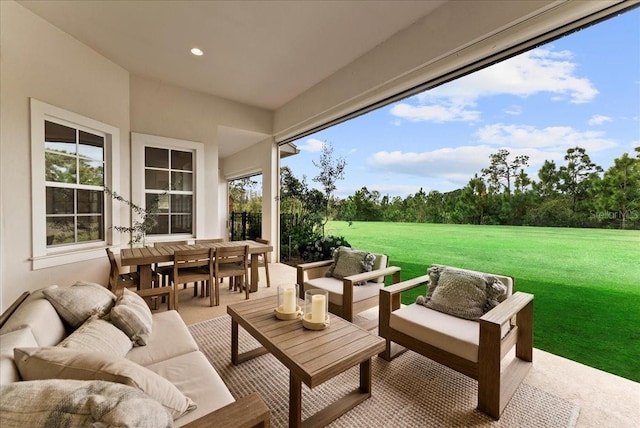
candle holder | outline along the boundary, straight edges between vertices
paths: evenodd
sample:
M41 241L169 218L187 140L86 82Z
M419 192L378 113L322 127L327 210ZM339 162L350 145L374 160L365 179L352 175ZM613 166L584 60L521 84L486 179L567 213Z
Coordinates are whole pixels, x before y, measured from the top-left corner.
M278 285L278 296L277 306L274 310L276 317L281 320L291 320L299 318L302 313L300 306L298 306L298 288L297 284Z
M326 290L316 289L310 289L305 292L305 307L302 321L303 327L312 330L323 330L329 326L328 297L328 293Z

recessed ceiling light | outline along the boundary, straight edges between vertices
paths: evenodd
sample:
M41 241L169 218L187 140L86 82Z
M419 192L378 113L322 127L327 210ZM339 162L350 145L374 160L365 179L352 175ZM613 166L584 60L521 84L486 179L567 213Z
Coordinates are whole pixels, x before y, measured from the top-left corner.
M200 49L195 47L191 49L191 53L196 56L201 56L205 53Z

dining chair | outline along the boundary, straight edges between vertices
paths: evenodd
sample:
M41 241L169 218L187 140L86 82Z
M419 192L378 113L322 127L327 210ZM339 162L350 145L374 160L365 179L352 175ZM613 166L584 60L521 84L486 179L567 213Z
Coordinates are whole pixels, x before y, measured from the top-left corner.
M215 286L216 300L219 301L219 291L218 280L225 277L230 277L230 289L232 288L232 284L241 290L244 288L246 295L246 299L249 299L248 270L249 245L241 245L243 246L223 247L217 248L215 253L214 266L213 272L215 281L214 282Z
M267 283L267 287L271 286L270 280L269 267L269 251L265 251L261 253L254 253L253 258L254 256L258 257L258 267L264 266ZM269 241L261 238L256 238L255 241L262 244L270 245Z
M173 269L173 263L172 262L168 263L155 263L152 269L157 275L159 275L162 281L162 285L165 286L168 284L170 274ZM169 241L155 242L153 247L159 247L177 245L187 245L189 241L183 240L178 240L176 241ZM184 286L186 289L186 284Z
M197 294L197 283L204 280L207 284L207 287L211 287L213 280L213 261L216 251L214 248L198 248L186 250L178 250L174 252L173 263L173 268L170 275L170 281L174 286L175 291L174 295L175 301L174 306L177 311L179 298L177 284L184 284L193 282L196 286L196 296ZM209 292L210 300L210 307L218 303L213 294Z
M149 298L154 302L153 309L157 309L157 302L159 297L163 297L166 301L168 310L172 309L174 300L173 289L171 286L159 286L146 289L140 289L140 282L138 272L121 273L114 254L108 247L106 250L110 264L110 272L108 285L108 289L112 291L115 295L120 296L124 288L135 288L133 291L142 297ZM152 282L158 285L159 279L156 275Z
M197 239L195 240L195 244L204 244L217 243L224 242L224 238L208 238L204 239ZM202 281L201 286L201 293L205 294L207 297L209 294L209 288L204 286L206 285ZM222 279L221 278L220 283L222 283Z

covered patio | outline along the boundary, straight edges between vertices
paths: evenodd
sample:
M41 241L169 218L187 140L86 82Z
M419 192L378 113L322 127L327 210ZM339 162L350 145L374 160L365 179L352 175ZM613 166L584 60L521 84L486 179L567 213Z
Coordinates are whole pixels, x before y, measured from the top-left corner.
M46 210L44 122L63 123L80 131L99 134L103 140L103 185L144 207L146 200L145 170L158 167L147 162L148 148L191 154L193 162L183 175L193 174L193 187L179 189L192 200L189 228L160 234L150 240L217 238L227 236L228 181L262 173L262 237L273 242L270 289L265 287L263 276L253 299L274 294L278 285L295 282L296 270L279 262L279 159L294 151L288 143L318 130L427 89L638 5L639 1L430 1L256 2L64 1L49 2L8 0L0 2L0 212L0 311L4 311L20 294L52 284L69 285L81 279L106 285L110 267L104 250L111 247L115 253L127 246L128 237L115 232L111 226L132 224L131 209L103 196L100 214L102 223L96 239L54 246L48 236L47 223L54 215ZM524 382L580 406L577 427L636 426L640 416L640 390L637 384L536 349L533 368ZM212 308L203 300L181 292L180 314L188 325L226 315L226 305L244 298L240 293L224 293L221 306ZM200 58L188 52L195 46L205 52Z

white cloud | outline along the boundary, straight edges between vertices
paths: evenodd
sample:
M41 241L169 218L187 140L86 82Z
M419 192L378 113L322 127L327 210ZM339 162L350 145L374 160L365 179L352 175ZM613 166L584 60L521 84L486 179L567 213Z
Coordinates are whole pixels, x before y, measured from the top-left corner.
M602 115L593 115L595 116L591 117L587 123L592 126L601 125L607 122L611 122L612 118L608 116Z
M504 110L505 113L511 115L521 115L523 112L522 106L516 105L511 105Z
M302 144L297 145L298 148L302 151L315 152L321 152L325 144L325 142L315 139L311 138L307 140Z
M605 133L600 131L579 131L567 126L548 127L540 129L532 126L518 125L492 124L479 129L476 134L480 142L487 144L520 148L545 148L549 150L566 152L566 148L579 146L584 148L588 151L599 151L618 146L614 140L605 138Z
M538 48L481 70L412 97L407 102L396 105L390 111L392 115L411 121L433 121L437 122L456 121L478 121L481 113L474 109L479 98L501 95L510 95L523 98L540 93L550 93L555 101L568 100L572 103L585 103L594 99L598 92L589 79L575 75L577 64L572 61L572 54L568 51L555 52L550 48ZM412 101L418 105L411 105Z

